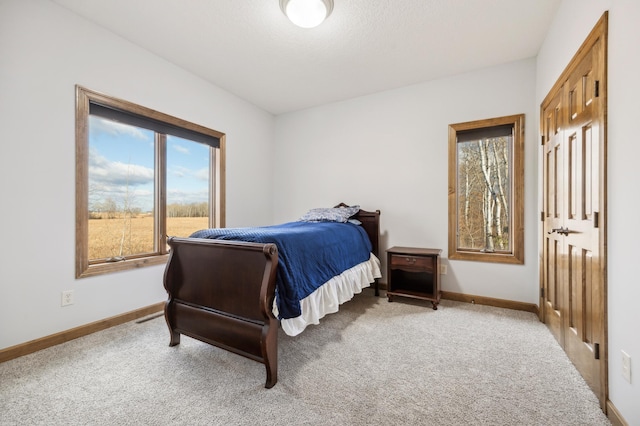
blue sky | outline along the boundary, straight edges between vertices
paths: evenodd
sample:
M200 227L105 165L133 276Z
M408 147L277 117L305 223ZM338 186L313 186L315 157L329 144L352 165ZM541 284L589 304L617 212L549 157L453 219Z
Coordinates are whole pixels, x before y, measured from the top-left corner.
M90 210L110 197L121 209L128 199L131 207L137 207L144 211L151 211L153 206L154 176L154 135L152 131L111 121L90 115L89 130L89 200ZM208 201L209 146L168 135L167 141L167 203L181 203L204 202Z

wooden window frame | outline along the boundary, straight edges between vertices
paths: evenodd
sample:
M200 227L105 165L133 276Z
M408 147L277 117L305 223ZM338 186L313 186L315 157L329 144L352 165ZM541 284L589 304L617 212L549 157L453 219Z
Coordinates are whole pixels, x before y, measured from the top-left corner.
M448 233L448 258L455 260L465 260L514 264L524 264L524 114L513 115L454 124L449 125L449 162L448 167L449 175L448 210L449 214ZM461 132L499 126L512 125L513 129L511 168L511 194L512 198L510 231L511 235L511 252L482 252L478 250L460 249L458 245L457 231L458 223L457 213L458 195L457 144L459 131Z
M96 104L154 121L187 132L192 132L218 139L219 143L218 149L211 149L210 174L209 227L224 227L225 221L225 134L142 106L93 91L76 85L76 274L76 278L82 278L166 263L168 256L166 241L166 147L162 142L167 135L156 133L156 144L162 147L156 151L155 165L156 183L154 208L156 225L154 229L155 253L129 256L118 262L93 262L89 260L88 222L89 218L89 128L90 106Z

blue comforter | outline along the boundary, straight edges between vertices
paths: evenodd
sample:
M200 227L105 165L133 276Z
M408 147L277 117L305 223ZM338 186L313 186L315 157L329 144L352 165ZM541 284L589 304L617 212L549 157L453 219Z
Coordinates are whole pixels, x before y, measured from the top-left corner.
M216 228L200 230L192 234L191 238L203 238L265 243L275 243L278 248L278 261L276 284L276 301L281 319L294 318L301 315L300 301L306 297L331 278L358 264L369 260L372 246L367 234L361 226L350 223L326 222L307 222L299 221L264 227L242 228Z

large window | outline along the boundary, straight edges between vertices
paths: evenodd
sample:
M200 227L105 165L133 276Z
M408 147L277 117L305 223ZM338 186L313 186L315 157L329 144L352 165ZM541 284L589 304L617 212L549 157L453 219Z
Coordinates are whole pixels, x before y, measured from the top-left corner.
M224 226L224 134L147 108L77 87L76 136L76 277L89 276L165 262L168 253L167 236L187 236L198 229Z
M523 158L524 130L524 115L511 116L449 125L449 259L455 259L510 263L524 263L524 232L523 228L524 166Z

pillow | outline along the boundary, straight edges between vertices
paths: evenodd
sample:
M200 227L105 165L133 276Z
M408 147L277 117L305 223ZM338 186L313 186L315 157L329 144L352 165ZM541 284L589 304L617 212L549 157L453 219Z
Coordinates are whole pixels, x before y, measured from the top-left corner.
M308 212L299 219L300 221L315 222L338 222L345 223L352 216L358 213L360 209L359 206L353 206L349 207L329 208L317 208L309 210Z

